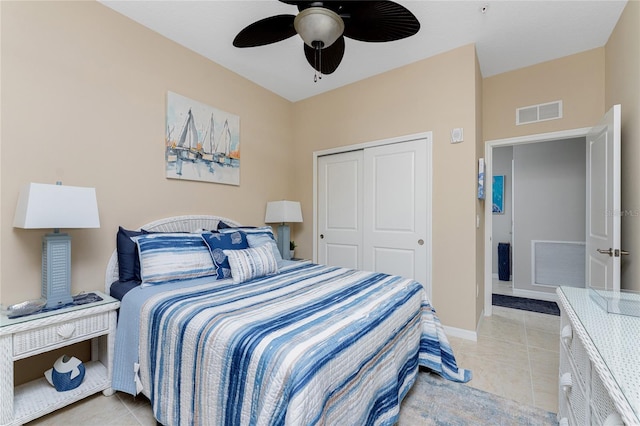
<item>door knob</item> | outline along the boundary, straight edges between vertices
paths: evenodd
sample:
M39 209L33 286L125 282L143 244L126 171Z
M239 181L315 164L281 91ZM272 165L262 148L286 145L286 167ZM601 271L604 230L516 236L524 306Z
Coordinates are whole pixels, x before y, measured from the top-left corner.
M424 244L424 240L423 239L419 239L418 241L418 245L422 245L421 246Z
M603 254L608 254L611 258L613 255L613 249L611 248L607 249L597 249L597 252Z
M322 234L320 234L320 239L324 239L324 235Z

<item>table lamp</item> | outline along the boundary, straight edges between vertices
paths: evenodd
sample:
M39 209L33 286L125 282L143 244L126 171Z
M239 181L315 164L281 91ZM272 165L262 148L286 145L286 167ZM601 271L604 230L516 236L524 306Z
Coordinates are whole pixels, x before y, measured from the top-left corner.
M302 222L301 206L299 202L282 200L284 201L275 201L267 203L265 218L265 223L280 223L277 232L277 245L283 259L287 260L291 258L289 249L290 239L290 230L286 222Z
M17 228L30 229L53 229L53 233L45 234L42 241L42 297L47 299L46 308L60 307L73 302L71 294L71 237L67 234L59 232L61 228L100 228L95 188L64 186L59 182L55 185L32 183L27 184L21 189L15 213L13 226Z

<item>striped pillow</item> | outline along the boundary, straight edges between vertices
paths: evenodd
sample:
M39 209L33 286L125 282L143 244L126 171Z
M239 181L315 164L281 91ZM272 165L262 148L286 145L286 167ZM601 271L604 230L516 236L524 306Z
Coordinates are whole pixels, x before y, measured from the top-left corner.
M273 233L273 229L269 226L264 226L262 227L242 227L230 228L218 229L218 232L223 233L230 233L240 231L247 235L266 235L275 240L274 234Z
M234 283L239 283L256 278L276 273L278 272L278 265L273 253L269 245L263 245L258 247L241 250L224 250L224 254L227 255L231 270L232 279Z
M250 248L255 248L264 245L268 245L271 249L277 262L282 261L282 257L280 253L276 243L274 239L265 234L247 234L247 240Z
M205 276L216 275L216 270L208 249L200 234L170 233L148 234L132 237L138 247L140 262L140 274L142 281L142 287L167 283L175 281L201 277Z

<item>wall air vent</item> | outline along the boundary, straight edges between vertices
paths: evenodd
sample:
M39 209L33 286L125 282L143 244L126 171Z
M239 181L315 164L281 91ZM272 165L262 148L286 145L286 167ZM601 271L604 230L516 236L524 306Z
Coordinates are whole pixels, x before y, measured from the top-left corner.
M552 102L518 108L516 110L516 125L527 124L563 118L562 117L562 100Z

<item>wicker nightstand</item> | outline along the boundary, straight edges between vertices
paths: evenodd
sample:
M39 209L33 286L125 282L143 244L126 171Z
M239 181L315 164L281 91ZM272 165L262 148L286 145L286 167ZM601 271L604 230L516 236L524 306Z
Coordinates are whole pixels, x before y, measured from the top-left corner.
M76 306L9 320L6 316L0 316L0 405L0 425L22 424L101 391L107 396L113 394L111 387L113 352L115 342L116 314L119 304L117 300L100 292L94 291L101 297L102 301ZM91 361L85 364L86 373L82 385L72 390L59 393L43 378L15 387L13 380L14 361L25 358L89 339L91 339Z

